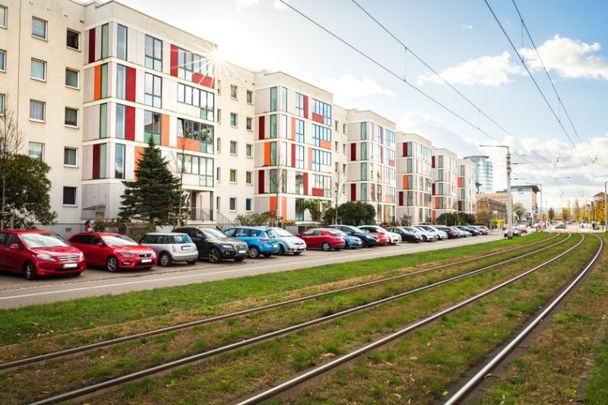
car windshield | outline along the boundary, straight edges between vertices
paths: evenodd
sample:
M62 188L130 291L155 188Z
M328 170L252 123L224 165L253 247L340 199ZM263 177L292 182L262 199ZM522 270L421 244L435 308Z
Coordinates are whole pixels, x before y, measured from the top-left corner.
M58 234L50 234L28 233L21 234L21 238L24 242L29 248L40 248L63 247L70 247L69 243Z
M192 242L191 238L187 235L185 234L183 235L174 235L174 242L178 244L183 244L192 243Z
M226 238L227 236L222 232L218 230L212 229L205 229L203 230L200 231L207 237L210 238Z
M274 231L279 237L293 237L294 235L290 233L290 232L286 230L281 228L274 229Z
M103 241L109 246L136 246L138 245L135 241L128 237L123 235L106 235L102 237Z

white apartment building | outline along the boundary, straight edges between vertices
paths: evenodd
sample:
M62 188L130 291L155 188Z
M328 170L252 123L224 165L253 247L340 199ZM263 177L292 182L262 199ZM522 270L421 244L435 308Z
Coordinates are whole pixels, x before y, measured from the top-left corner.
M432 189L433 201L431 217L433 223L442 213L454 213L458 211L458 184L459 162L457 155L453 152L444 148L435 148L433 152L431 163L432 167L433 180Z
M475 214L476 193L475 180L476 163L466 158L459 161L459 170L457 183L458 189L458 211L470 214Z
M399 220L404 216L408 216L412 224L431 223L432 203L432 187L433 183L432 170L432 154L433 150L431 141L417 134L397 132L397 157L396 161L397 177L397 219Z

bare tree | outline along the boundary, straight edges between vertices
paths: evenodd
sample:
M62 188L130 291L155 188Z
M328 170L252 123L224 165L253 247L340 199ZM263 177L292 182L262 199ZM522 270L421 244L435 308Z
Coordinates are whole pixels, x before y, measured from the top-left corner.
M12 157L19 153L23 144L23 135L19 130L17 120L15 115L12 110L6 109L4 116L0 117L0 178L2 194L0 205L0 229L5 228L5 219L7 215L6 187L7 171L7 164Z
M334 206L335 210L334 215L334 223L337 224L338 222L338 209L340 197L340 194L342 194L342 189L345 183L346 176L344 172L341 168L339 162L336 165L336 172L334 178L334 186L333 190L334 196Z

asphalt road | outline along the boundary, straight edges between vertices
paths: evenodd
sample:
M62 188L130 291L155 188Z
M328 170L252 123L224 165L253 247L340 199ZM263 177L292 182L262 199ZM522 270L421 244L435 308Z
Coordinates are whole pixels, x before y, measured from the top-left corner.
M410 244L403 243L396 246L382 247L334 252L308 251L299 256L275 257L256 259L247 259L241 263L229 262L214 265L206 262L200 262L194 266L178 265L166 268L157 267L147 271L133 271L117 273L110 273L104 270L89 269L76 278L49 278L29 281L18 275L0 273L0 309L5 309L36 304L48 303L72 299L167 287L268 273L293 270L321 265L405 254L473 244L501 239L503 235L491 235L429 243Z

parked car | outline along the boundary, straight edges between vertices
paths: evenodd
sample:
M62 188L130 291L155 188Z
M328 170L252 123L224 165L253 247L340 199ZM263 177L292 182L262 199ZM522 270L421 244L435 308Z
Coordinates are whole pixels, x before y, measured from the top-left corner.
M368 247L375 246L379 244L379 239L378 235L370 233L371 232L356 227L351 225L329 225L328 227L333 229L337 229L347 234L348 235L356 237L360 239L363 247Z
M434 228L447 234L447 239L452 239L460 237L461 235L459 231L447 226L441 225L435 225Z
M480 225L473 225L470 227L472 227L482 232L483 235L487 235L489 234L489 230L486 226Z
M480 234L481 233L465 226L460 225L455 227L469 234L466 236L476 236Z
M61 236L51 231L39 230L16 230L6 229L0 231L0 269L8 272L24 274L27 279L32 280L40 276L64 274L78 276L87 268L83 253L78 249L72 246Z
M158 264L164 267L168 266L175 262L186 262L191 265L196 263L198 259L198 251L196 246L188 235L184 233L149 233L140 238L140 244L149 247L155 251Z
M246 243L236 239L230 238L225 234L217 229L209 228L185 227L177 227L172 232L187 234L192 240L196 246L199 260L208 260L212 263L218 263L224 260L233 260L239 262L244 260L248 255L248 247Z
M351 236L340 230L336 229L332 229L333 231L338 232L341 237L345 240L345 248L355 249L364 247L363 246L363 244L360 238L353 236Z
M516 227L514 226L510 229L512 229L512 235L513 237L517 237L521 236L521 231ZM508 237L508 228L505 228L504 233L504 237Z
M439 239L438 238L437 234L430 232L423 228L419 228L418 226L414 226L410 227L405 227L406 230L420 234L424 242L431 242Z
M358 228L366 230L372 233L381 234L383 234L388 237L389 242L388 243L392 245L394 245L400 242L401 242L401 237L399 234L387 231L386 229L380 226L370 225L363 225Z
M427 231L435 233L438 237L438 240L444 240L448 239L448 236L446 232L439 230L436 226L432 225L420 225L420 227L421 227L427 230Z
M294 235L288 231L282 228L269 228L274 231L278 238L279 246L279 253L282 255L290 254L299 255L306 250L307 247L305 242L300 238Z
M256 227L242 226L240 227L234 227L225 229L224 233L228 236L242 241L246 243L248 247L248 256L251 258L257 258L261 256L269 257L273 254L278 254L280 250L278 239L276 233L271 228L265 227Z
M557 224L559 225L555 226L555 229L565 229L567 228L566 224L562 223L563 224Z
M420 242L422 241L422 237L418 234L408 231L405 228L401 227L390 227L386 229L391 232L396 233L400 235L403 242L416 243Z
M338 230L327 228L313 228L301 234L300 236L306 243L309 248L319 248L325 251L328 251L332 249L339 250L346 247L346 242Z
M156 263L156 253L150 248L139 244L127 236L116 233L88 232L84 232L72 236L69 240L72 244L83 252L88 265L105 267L108 271L113 272L123 269L151 269Z
M469 237L473 235L469 232L461 229L455 226L450 226L450 228L459 234L459 237Z

